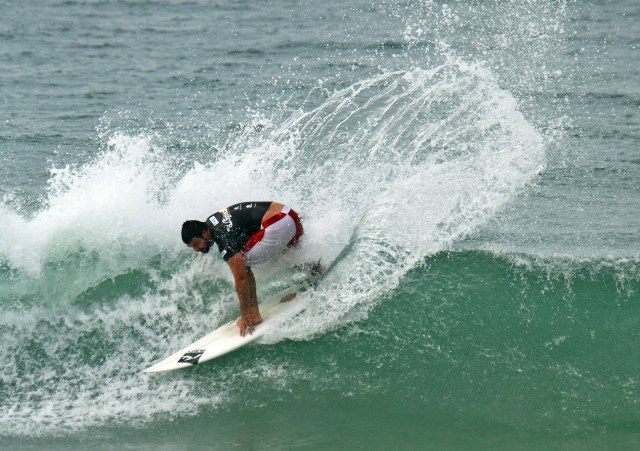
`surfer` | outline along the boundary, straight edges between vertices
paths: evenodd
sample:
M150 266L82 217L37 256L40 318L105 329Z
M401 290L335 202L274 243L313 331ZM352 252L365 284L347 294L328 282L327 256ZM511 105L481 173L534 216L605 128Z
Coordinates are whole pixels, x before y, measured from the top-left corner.
M207 253L212 245L216 244L223 258L231 269L234 279L236 292L240 303L241 315L237 322L241 336L253 332L254 326L262 322L257 300L255 279L251 267L263 264L277 256L288 248L297 244L304 232L302 224L296 212L285 205L277 202L245 202L230 206L208 217L206 221L188 220L182 224L182 241L197 252Z

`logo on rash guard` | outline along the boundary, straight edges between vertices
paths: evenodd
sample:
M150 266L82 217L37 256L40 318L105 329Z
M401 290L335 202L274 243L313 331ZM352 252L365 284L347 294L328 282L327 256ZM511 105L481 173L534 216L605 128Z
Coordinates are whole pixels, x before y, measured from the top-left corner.
M220 221L224 224L227 231L230 231L233 226L230 213L229 214L228 209L225 209L220 211L220 212L222 216L222 221Z

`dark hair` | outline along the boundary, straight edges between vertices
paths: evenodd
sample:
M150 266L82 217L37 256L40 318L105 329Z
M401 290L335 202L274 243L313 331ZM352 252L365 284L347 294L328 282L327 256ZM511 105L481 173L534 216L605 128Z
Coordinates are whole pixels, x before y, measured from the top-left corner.
M193 238L198 237L202 237L203 232L209 228L207 223L195 220L188 220L183 223L182 228L182 239L185 244L189 244Z

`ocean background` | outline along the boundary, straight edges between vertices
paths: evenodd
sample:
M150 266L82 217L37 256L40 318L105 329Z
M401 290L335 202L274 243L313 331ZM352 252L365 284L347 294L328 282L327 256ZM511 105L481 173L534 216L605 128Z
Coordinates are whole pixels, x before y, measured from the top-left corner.
M636 0L603 1L543 0L359 0L322 2L283 0L66 0L0 0L0 449L107 449L159 450L242 449L534 449L640 449L640 3ZM185 219L201 219L234 202L271 199L288 203L300 213L307 231L301 247L271 267L256 271L259 298L280 291L301 278L294 265L319 258L337 262L302 309L271 328L259 343L194 368L163 374L142 374L142 370L239 314L230 272L217 253L199 257L182 244L178 230Z

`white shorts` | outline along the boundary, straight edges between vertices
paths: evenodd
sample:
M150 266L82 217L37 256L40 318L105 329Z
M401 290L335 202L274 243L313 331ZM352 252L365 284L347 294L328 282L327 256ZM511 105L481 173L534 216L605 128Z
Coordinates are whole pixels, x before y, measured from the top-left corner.
M295 211L286 206L284 206L280 213L275 215L268 220L262 223L261 229L257 232L248 240L243 249L244 258L246 266L259 266L265 263L284 252L289 247L295 245L303 234L303 229L299 218Z

